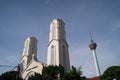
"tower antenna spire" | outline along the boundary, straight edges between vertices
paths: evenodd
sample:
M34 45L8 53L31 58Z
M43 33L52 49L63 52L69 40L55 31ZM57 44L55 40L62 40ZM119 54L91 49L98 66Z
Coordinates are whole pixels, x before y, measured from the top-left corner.
M92 37L92 33L90 31L89 33L91 42L92 41L93 41Z

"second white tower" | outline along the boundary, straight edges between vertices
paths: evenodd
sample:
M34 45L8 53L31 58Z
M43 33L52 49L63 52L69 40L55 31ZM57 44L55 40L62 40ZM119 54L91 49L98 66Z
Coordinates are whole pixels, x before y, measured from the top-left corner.
M70 63L69 58L68 45L66 41L66 36L65 29L64 25L65 26L64 22L60 19L55 19L51 22L50 27L50 32L49 39L48 50L47 61L47 65L58 65L56 66L62 65L64 68L66 73L67 72L70 70Z

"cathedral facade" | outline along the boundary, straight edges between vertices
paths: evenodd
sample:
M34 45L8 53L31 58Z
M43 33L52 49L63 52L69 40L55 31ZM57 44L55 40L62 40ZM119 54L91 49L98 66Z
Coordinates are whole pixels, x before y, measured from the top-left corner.
M66 73L67 72L70 70L69 52L68 49L68 45L66 39L65 24L62 19L55 19L51 22L50 27L49 42L48 47L47 62L47 64L41 63L43 62L38 61L37 56L37 42L38 42L36 38L34 37L28 37L25 42L22 56L20 62L19 67L20 65L20 75L23 79L27 80L29 76L33 74L33 76L35 72L38 73L42 74L42 70L44 66L53 65L58 65L56 66L62 65L64 68Z

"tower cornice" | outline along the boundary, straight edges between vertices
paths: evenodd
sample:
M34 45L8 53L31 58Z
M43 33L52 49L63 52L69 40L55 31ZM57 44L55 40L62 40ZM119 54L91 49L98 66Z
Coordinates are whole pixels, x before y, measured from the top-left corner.
M54 40L57 41L63 41L67 46L68 47L70 46L68 44L65 40L61 39L53 39L49 42L48 47Z

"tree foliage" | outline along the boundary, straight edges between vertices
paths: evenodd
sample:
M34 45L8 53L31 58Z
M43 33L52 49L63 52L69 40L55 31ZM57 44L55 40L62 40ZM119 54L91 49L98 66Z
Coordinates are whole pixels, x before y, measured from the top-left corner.
M103 74L100 78L100 80L114 80L112 79L120 80L120 66L112 66L108 68L107 68Z
M67 80L83 80L81 76L82 74L81 67L78 68L78 69L73 66L72 67L70 70L70 72L64 74L64 79Z
M73 66L71 67L70 71L66 73L64 72L64 68L61 66L57 66L49 65L51 66L44 67L42 71L42 75L38 74L36 74L33 76L29 77L29 79L27 80L59 80L57 79L64 80L86 80L85 76L84 78L80 76L83 74L82 73L81 68L80 66L78 69Z
M35 74L30 76L28 79L28 80L85 80L85 77L84 79L80 76L82 75L81 67L78 68L78 69L73 66L71 67L70 71L66 73L65 74L64 69L61 65L59 66L55 66L52 65L48 66L44 66L42 72L42 74L35 73ZM24 80L20 78L19 79L18 72L16 71L13 71L4 73L0 76L0 80Z
M38 73L34 73L36 74L30 76L28 79L29 80L43 80L42 75Z
M0 80L24 80L18 76L18 72L16 71L11 71L3 73L0 77Z
M64 68L61 66L55 66L51 65L47 67L44 67L42 71L42 75L44 80L53 80L58 78L58 74L60 74L60 77L62 77L64 73Z

